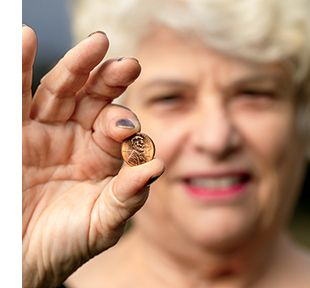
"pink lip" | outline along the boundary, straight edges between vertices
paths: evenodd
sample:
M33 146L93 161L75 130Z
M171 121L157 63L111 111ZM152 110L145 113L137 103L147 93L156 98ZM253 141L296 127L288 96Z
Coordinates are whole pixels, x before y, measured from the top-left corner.
M186 192L193 197L203 200L219 200L230 199L238 197L246 192L250 179L250 175L243 173L238 173L229 173L213 175L203 176L206 177L218 177L238 175L242 175L243 177L242 182L234 184L230 186L221 188L214 188L198 187L193 185L188 181L184 180L183 184ZM201 177L200 175L195 177Z
M233 186L225 188L219 189L208 189L196 187L188 185L186 185L186 190L193 196L201 198L210 199L217 199L230 198L240 194L243 194L245 191L245 185L241 184L238 184Z

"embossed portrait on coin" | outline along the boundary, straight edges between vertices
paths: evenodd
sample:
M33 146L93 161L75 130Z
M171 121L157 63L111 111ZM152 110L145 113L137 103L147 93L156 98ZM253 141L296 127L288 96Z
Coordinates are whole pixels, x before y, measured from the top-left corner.
M137 133L128 138L123 141L121 150L122 156L125 162L131 166L136 166L147 162L152 160L155 154L155 147L153 142L150 137L143 133Z
M136 165L138 165L147 162L147 160L145 156L145 151L146 147L144 142L144 138L142 136L138 135L137 135L131 139L131 145L133 150L131 152L128 158L128 161Z

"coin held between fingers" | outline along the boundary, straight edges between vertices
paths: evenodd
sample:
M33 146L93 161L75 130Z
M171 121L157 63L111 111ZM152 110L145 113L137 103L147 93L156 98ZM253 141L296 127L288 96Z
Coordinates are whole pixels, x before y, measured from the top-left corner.
M121 149L121 153L124 160L128 165L133 166L141 165L142 164L150 161L154 158L155 152L155 146L151 138L147 135L143 133L136 133L123 141Z

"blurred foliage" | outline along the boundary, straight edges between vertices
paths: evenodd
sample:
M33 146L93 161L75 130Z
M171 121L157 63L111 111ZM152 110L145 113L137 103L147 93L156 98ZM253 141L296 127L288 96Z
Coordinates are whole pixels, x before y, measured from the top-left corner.
M303 245L310 248L310 163L308 163L305 180L304 183L303 188L301 193L296 207L295 212L290 225L290 229L294 238Z

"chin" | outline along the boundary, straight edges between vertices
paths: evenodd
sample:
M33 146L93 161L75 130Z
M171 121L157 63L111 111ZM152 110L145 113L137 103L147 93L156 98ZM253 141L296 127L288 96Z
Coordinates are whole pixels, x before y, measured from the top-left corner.
M257 228L257 217L254 215L246 215L240 211L234 211L238 209L231 209L227 208L220 208L208 209L212 211L207 211L197 219L193 220L194 225L190 225L188 233L193 236L192 240L196 242L196 244L215 250L223 250L225 251L235 249L255 239L255 236Z

